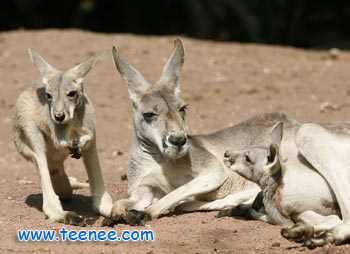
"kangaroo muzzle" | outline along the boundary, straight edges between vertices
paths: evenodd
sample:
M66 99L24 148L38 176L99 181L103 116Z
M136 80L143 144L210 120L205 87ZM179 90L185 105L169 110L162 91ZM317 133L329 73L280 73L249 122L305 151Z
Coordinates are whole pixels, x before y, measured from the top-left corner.
M54 119L58 122L61 122L65 120L66 116L66 115L64 111L55 111L53 115L54 115Z
M231 151L226 151L224 154L224 163L229 167L235 164L237 159L239 156L239 154Z
M168 143L174 146L179 147L179 148L184 146L187 142L187 137L183 135L175 136L177 135L170 135L168 138Z
M163 145L164 153L170 158L177 158L181 157L186 154L186 153L188 149L188 139L186 135L182 133L180 134L175 134L174 133L167 135L163 140Z

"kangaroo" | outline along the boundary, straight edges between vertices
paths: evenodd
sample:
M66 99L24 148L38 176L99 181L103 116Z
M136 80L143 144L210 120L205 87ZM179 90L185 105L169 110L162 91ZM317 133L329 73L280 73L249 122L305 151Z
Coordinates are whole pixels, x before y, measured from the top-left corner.
M252 142L246 138L251 131L242 133L244 125L251 125L253 129L261 132L261 136L255 140L259 143L267 139L267 131L260 127L260 123L266 121L265 125L270 126L277 121L288 120L283 114L269 114L250 120L239 126L234 127L209 135L200 135L190 136L186 134L185 115L187 105L184 100L179 97L180 87L179 82L181 69L184 61L184 48L180 39L176 39L173 51L163 70L159 80L152 85L133 67L122 58L114 47L113 50L113 59L117 69L128 88L129 94L133 104L134 139L129 158L128 181L128 198L117 201L113 206L111 220L105 222L106 225L113 222L125 222L133 225L138 224L143 225L146 220L156 218L164 212L175 207L181 211L214 210L222 210L241 203L252 202L260 190L257 185L248 181L227 169L222 160L223 153L234 144L240 148Z
M226 151L224 155L224 162L232 171L236 172L245 178L259 185L261 189L262 201L262 207L258 207L254 208L249 206L235 207L220 212L219 217L230 215L235 215L244 213L244 209L248 210L246 216L254 219L263 221L277 225L290 226L294 224L286 215L281 212L282 208L279 209L280 204L277 204L278 192L284 182L281 175L282 167L282 163L279 154L279 148L282 138L283 122L278 122L272 129L271 133L270 144L267 146L254 146L236 151ZM260 199L259 194L256 199L256 200ZM258 208L261 212L257 212Z
M82 156L88 175L93 201L93 209L104 216L109 216L112 208L112 200L105 188L100 168L96 145L95 118L93 107L83 89L83 79L102 55L78 65L65 72L56 69L50 65L34 50L28 49L32 61L40 73L40 77L27 86L19 96L17 100L13 123L14 137L14 142L18 152L26 159L33 162L37 168L40 176L43 198L43 212L50 221L83 226L87 223L85 219L76 213L63 210L60 201L69 200L72 196L72 188L85 186L73 178L69 179L65 173L63 163L68 156L78 159Z
M315 247L312 241L313 236L317 235L338 225L341 224L339 206L332 190L324 178L311 168L301 171L286 167L280 154L280 147L282 139L283 127L283 123L279 122L272 128L269 146L253 146L245 149L234 151L226 151L224 155L224 163L231 169L247 179L256 183L261 187L263 198L264 212L259 212L254 209L248 209L248 215L253 218L273 224L291 228L284 228L281 232L284 237L298 241L303 240L309 248ZM296 179L301 179L298 188L290 188ZM233 207L233 212L236 212Z

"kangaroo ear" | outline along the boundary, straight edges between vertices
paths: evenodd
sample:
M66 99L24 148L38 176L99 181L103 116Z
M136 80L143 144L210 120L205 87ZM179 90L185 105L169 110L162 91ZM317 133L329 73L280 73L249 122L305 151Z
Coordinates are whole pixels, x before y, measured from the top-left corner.
M272 128L270 135L270 142L267 161L268 174L273 175L281 169L280 158L280 147L283 136L283 126L284 126L283 122L277 122Z
M270 144L269 147L267 162L267 166L269 174L272 175L273 175L281 169L279 149L279 145L275 144Z
M57 70L45 61L37 52L30 48L29 47L28 52L35 67L38 69L42 76L44 76L48 74L53 72L57 72Z
M275 144L279 146L281 143L283 136L283 129L284 125L283 122L277 122L272 128L270 135L270 144Z
M96 57L88 60L74 67L67 71L68 74L74 77L75 82L79 84L82 83L83 79L92 68L95 64L98 61L104 56L105 52L102 53Z
M118 53L115 47L113 47L112 50L113 58L116 69L117 69L128 88L129 93L130 97L133 101L135 101L140 98L151 85L147 82L143 76L132 66L123 59Z
M177 37L174 43L174 48L170 57L168 61L164 67L161 75L159 80L156 85L161 86L161 87L166 89L171 92L178 94L180 90L179 87L179 80L181 72L182 66L184 62L185 53L182 41L178 38Z

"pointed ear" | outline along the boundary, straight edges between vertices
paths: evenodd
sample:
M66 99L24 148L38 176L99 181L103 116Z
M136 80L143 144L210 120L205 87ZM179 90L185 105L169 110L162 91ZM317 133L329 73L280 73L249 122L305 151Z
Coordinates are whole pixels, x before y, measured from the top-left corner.
M74 67L67 71L75 80L75 82L79 84L82 83L83 79L92 68L95 64L98 61L104 56L105 52L102 53L96 57L88 60Z
M117 69L128 88L129 94L131 99L134 101L138 100L144 94L147 89L151 86L139 72L122 58L120 56L117 51L115 47L113 47L112 50L113 58L116 69Z
M275 144L279 146L280 146L283 136L283 129L284 125L283 122L277 122L272 128L270 135L270 144Z
M159 80L156 85L158 85L176 94L178 94L180 90L179 87L179 80L181 72L182 66L184 62L185 53L182 41L178 38L175 39L173 51L168 61L164 67L161 75Z
M275 144L270 144L268 150L269 148L268 155L267 163L268 173L271 175L273 175L278 172L281 168L280 160L279 155L280 157L279 150L279 145Z
M278 172L281 168L280 160L279 155L280 157L280 147L283 136L283 126L284 126L283 122L277 122L272 128L270 135L270 144L268 148L267 168L269 175L273 175Z
M38 69L42 76L44 76L48 74L53 72L57 72L57 70L45 61L37 52L30 48L29 47L28 52L35 67Z

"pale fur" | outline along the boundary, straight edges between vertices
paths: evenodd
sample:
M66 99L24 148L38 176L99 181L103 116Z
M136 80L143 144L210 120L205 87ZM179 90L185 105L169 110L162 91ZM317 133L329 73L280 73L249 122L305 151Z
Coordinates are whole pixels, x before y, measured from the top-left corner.
M88 185L79 182L74 178L68 178L64 171L63 163L69 154L73 139L78 141L77 148L82 155L89 179L89 183L91 190L94 210L104 216L109 216L112 208L112 201L105 188L101 173L96 146L95 117L93 108L87 96L83 90L82 80L99 58L89 60L65 72L60 71L52 67L37 53L30 49L29 53L34 64L40 73L40 77L27 86L18 98L13 122L14 142L18 151L22 156L36 165L40 177L43 196L43 210L48 219L52 221L74 224L80 224L84 223L81 217L74 213L63 210L59 199L64 200L70 199L72 195L72 189L85 187ZM60 122L54 117L58 114L65 114L65 118ZM73 97L67 98L70 91L77 92Z
M348 125L343 122L338 122L323 126L315 124L305 124L299 129L295 139L296 146L300 152L307 160L327 181L334 193L340 208L342 219L336 226L332 227L319 237L311 239L308 243L312 246L321 246L328 243L332 243L339 244L350 238L350 203L349 199L350 187L350 131Z

